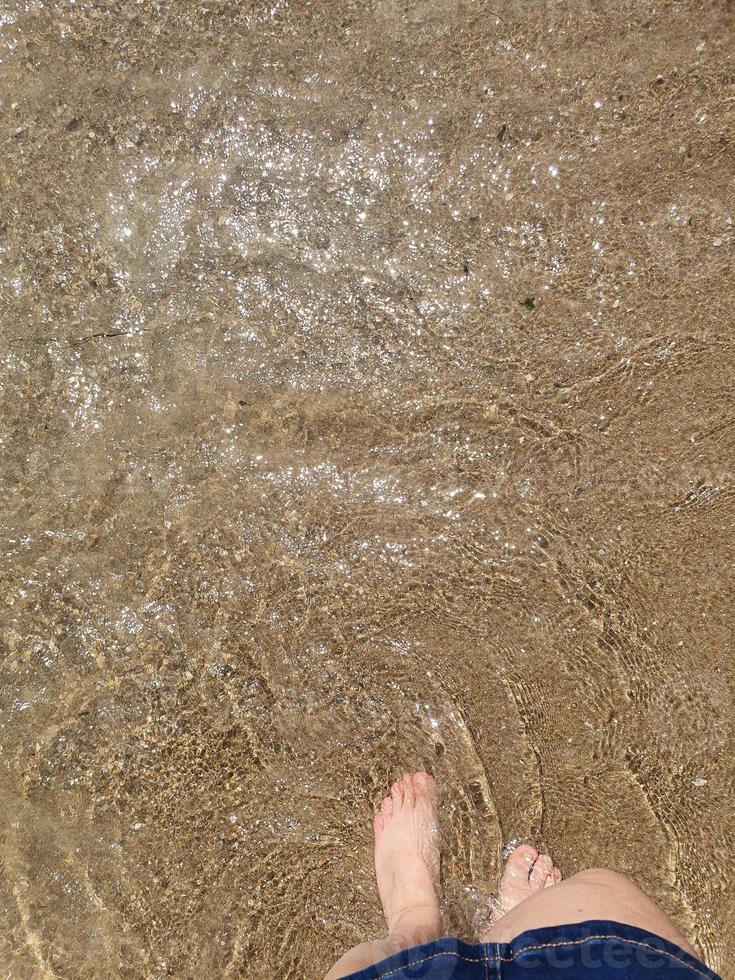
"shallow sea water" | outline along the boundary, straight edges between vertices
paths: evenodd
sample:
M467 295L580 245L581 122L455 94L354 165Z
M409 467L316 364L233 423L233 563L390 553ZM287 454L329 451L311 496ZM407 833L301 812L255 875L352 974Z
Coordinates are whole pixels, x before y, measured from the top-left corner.
M319 977L346 947L382 931L371 866L371 812L402 767L430 766L440 780L445 912L452 930L470 939L496 882L504 847L523 839L548 848L565 873L601 864L631 875L661 902L716 970L735 978L735 669L732 652L735 551L735 340L733 333L735 10L729 2L274 1L266 2L11 1L0 4L0 644L1 975L8 978Z

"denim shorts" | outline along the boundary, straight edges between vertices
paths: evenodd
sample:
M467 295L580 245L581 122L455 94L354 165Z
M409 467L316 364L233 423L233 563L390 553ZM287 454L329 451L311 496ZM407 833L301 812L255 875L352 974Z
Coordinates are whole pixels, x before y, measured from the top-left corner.
M446 980L561 980L585 977L597 980L621 980L633 977L648 980L694 980L698 977L719 980L718 976L703 963L669 941L637 927L606 920L591 920L584 922L526 931L508 943L470 944L448 937L402 951L368 968L349 975L349 980L407 979Z

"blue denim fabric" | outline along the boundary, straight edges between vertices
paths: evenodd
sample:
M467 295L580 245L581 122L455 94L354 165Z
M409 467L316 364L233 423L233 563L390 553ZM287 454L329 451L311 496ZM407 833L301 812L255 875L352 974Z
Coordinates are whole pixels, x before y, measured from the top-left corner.
M470 944L448 937L403 951L388 958L373 966L350 975L348 980L377 980L382 977L394 980L447 980L575 980L583 977L589 980L621 980L633 977L642 980L719 980L718 976L701 962L667 940L639 928L607 920L592 920L581 923L549 927L526 931L509 943Z

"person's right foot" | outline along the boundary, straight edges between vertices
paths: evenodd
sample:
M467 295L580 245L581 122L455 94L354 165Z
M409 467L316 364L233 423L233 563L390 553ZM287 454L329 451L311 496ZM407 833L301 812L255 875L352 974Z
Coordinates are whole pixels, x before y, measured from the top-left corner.
M562 874L548 855L541 854L530 845L523 844L514 849L508 858L501 880L497 900L491 901L491 923L496 921L529 896L542 889L554 885L562 880Z

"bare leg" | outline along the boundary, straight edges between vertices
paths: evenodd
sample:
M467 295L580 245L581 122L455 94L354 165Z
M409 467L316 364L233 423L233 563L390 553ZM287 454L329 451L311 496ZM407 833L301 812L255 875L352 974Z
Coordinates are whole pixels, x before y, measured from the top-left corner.
M392 787L391 795L383 800L382 810L375 818L375 864L378 889L388 928L388 939L364 943L347 952L328 973L326 980L336 980L373 964L401 950L431 941L443 934L438 902L439 876L439 848L434 778L423 772L406 775Z
M514 871L511 893L506 889L508 900L480 940L484 942L509 942L526 930L593 920L610 920L639 927L668 940L694 956L699 956L669 918L647 895L630 880L614 872L603 869L591 869L583 871L562 882L549 857L542 855L530 866L527 883L518 878L518 861L512 854L502 880L507 878L509 867ZM533 864L543 860L552 869L550 880L545 866L545 886L538 885L541 875L537 875L534 888L533 875ZM499 905L503 905L503 883L501 882Z

